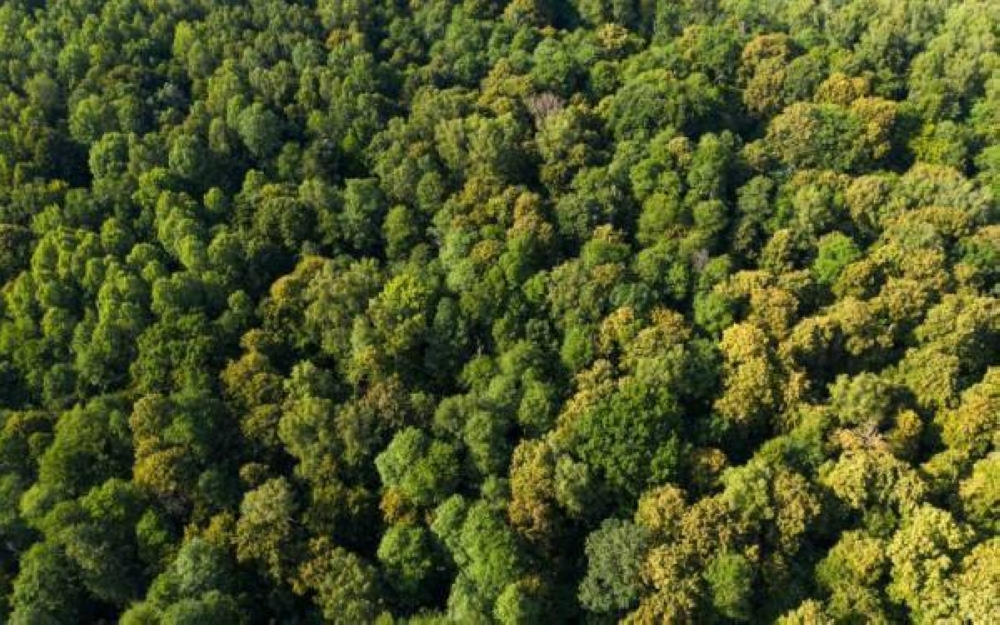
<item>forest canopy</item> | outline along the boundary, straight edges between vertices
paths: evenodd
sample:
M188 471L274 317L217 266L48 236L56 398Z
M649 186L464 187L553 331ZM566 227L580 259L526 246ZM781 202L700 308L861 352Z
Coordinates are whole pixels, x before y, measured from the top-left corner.
M497 623L999 623L1000 598L1000 2L985 0L4 0L0 10L0 623L37 624Z

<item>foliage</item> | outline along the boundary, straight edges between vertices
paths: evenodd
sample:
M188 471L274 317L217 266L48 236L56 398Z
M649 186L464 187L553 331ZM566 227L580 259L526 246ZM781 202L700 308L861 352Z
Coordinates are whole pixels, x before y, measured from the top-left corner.
M996 0L549 0L0 1L0 623L608 623L998 623L1000 612L1000 10Z

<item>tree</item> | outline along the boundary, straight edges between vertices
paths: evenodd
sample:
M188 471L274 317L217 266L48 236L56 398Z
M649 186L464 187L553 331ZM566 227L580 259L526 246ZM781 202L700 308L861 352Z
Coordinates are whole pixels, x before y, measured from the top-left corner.
M264 158L272 155L278 148L281 136L281 123L279 118L263 104L258 102L251 105L239 114L237 128L240 137L253 156Z
M445 569L445 563L432 534L425 527L393 526L384 534L377 551L378 558L385 572L391 587L398 593L400 602L407 606L432 604L439 598Z
M556 606L552 605L551 600L547 593L548 589L544 581L536 577L528 577L508 585L497 600L493 615L499 623L507 624L535 622L553 613Z
M623 502L635 497L647 484L667 481L677 476L683 447L676 434L681 410L667 389L654 390L636 382L626 382L619 391L592 407L574 423L572 434L573 448L582 460L598 471L612 491L618 493Z
M787 108L768 125L766 141L773 154L788 166L799 168L823 168L846 171L863 164L865 154L860 150L861 122L843 107L827 104L795 103Z
M143 510L143 503L136 488L128 482L118 479L111 479L95 487L77 500L58 504L39 524L46 537L56 543L75 566L83 586L97 598L120 608L137 598L144 583L144 564L139 557L135 529Z
M97 95L89 95L77 103L69 119L70 131L74 138L81 143L89 145L97 141L105 134L117 130L117 124L111 107Z
M229 416L221 403L205 395L191 394L167 397L152 395L144 397L135 403L129 422L132 430L135 453L133 476L135 483L159 499L164 508L177 514L183 514L190 505L199 510L201 515L207 515L209 511L224 504L226 498L233 497L223 489L209 487L224 479L220 473L225 472L225 464L218 462L216 454L228 448L233 431Z
M297 546L293 523L296 505L293 493L285 478L276 478L266 482L256 489L247 493L240 505L240 515L236 527L236 552L239 560L259 563L266 572L277 579L283 579L294 561L294 550Z
M31 231L26 228L11 224L0 224L0 280L5 284L15 277L26 268L32 239Z
M840 275L846 266L859 259L862 254L852 239L841 233L834 232L824 236L819 242L816 258L813 265L813 271L818 281L823 284L832 285Z
M709 585L713 608L725 617L736 620L748 620L751 615L751 603L752 598L754 569L744 556L737 554L719 554L709 565L704 575Z
M715 408L726 427L745 431L763 425L768 416L780 411L783 398L780 388L782 381L782 371L774 356L766 333L752 324L744 323L731 326L724 331L720 346L724 357L723 379L725 390L715 403Z
M54 437L39 459L38 480L25 494L22 505L23 515L30 520L38 521L59 503L71 500L84 494L92 488L116 476L126 475L129 467L130 448L127 418L123 411L124 405L121 399L106 397L97 399L85 406L78 406L62 415L56 425Z
M453 492L458 480L458 468L455 449L444 442L431 439L418 428L408 428L398 433L383 453L376 458L375 462L385 487L397 490L418 506L431 506L442 501Z
M1000 489L997 485L1000 474L1000 458L994 453L973 465L971 475L960 484L959 491L963 509L968 520L985 532L996 531L1000 522L1000 517L997 512L1000 501Z
M550 444L544 441L524 440L514 449L510 473L511 498L507 511L512 526L529 541L550 544L554 541L555 535L561 519L555 492L556 455Z
M835 463L831 462L823 467L820 481L828 486L834 494L850 508L863 513L897 512L911 509L921 503L927 491L926 485L917 472L906 463L896 458L885 449L863 447L858 449L848 449Z
M840 540L817 566L817 578L821 585L830 592L828 614L843 619L870 619L881 622L891 622L887 599L882 591L889 566L886 542L857 530L843 533Z
M77 580L75 568L59 546L46 542L38 542L22 555L20 571L14 581L11 598L12 610L10 617L12 623L25 624L48 620L52 622L71 621L81 618L80 608L83 603L81 589Z
M989 621L1000 614L1000 605L997 600L997 592L999 580L996 555L999 547L996 539L991 539L976 546L963 558L961 571L955 580L955 591L958 595L958 616L972 621L983 620Z
M890 597L905 604L912 612L916 619L930 619L947 616L953 612L955 595L949 587L949 577L958 566L957 557L969 543L970 535L968 529L958 524L949 513L929 505L925 505L916 509L904 522L888 546L888 552L891 563L891 581L887 588Z
M315 593L315 600L325 619L332 623L343 623L372 622L381 612L381 602L375 572L371 566L354 554L331 544L324 539L315 539L310 545L311 558L300 567L298 574L301 587Z
M448 549L458 570L458 576L452 586L448 602L450 613L459 618L488 618L493 611L494 605L506 587L523 576L527 568L527 559L516 536L504 522L502 516L482 501L469 504L456 494L438 507L431 529Z
M786 80L788 66L795 54L794 42L784 33L761 34L746 44L742 51L739 73L745 84L743 95L743 103L751 113L764 118L772 117L782 109L785 103L782 97L783 87Z
M642 586L639 575L642 562L648 547L649 536L647 530L628 521L609 519L603 522L600 528L588 536L586 542L586 553L588 560L587 574L580 586L579 597L583 606L592 611L600 613L619 613L634 607L639 597Z
M614 96L608 108L608 123L618 140L649 138L665 127L671 127L691 132L701 130L709 111L724 111L723 101L719 92L704 75L694 73L681 81L665 70L651 70L639 74L628 80Z
M373 245L379 240L377 229L384 219L386 211L385 200L381 191L373 179L351 179L345 182L343 209L340 215L341 236L352 248L362 253L374 251Z
M164 622L193 625L197 623L206 621L224 624L234 624L240 622L239 607L236 601L232 598L217 592L213 591L198 599L189 599L180 601L168 607L161 615Z

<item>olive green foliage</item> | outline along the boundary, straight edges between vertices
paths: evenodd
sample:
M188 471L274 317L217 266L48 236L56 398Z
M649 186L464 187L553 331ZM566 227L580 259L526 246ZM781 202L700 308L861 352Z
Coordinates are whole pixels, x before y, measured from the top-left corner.
M995 0L7 0L0 2L0 623L250 624L283 623L1000 623L1000 4Z

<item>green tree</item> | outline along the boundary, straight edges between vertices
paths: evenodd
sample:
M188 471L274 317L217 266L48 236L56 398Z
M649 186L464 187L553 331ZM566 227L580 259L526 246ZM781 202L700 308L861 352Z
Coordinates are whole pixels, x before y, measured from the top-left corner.
M582 605L589 610L600 613L620 613L635 606L643 587L640 576L641 565L648 548L649 537L646 529L631 522L615 519L608 519L603 522L600 528L588 536L586 542L586 553L588 561L587 575L580 584L579 597Z
M299 585L315 594L315 601L326 620L332 623L344 623L371 622L380 614L382 602L374 569L356 555L332 544L323 539L316 539L310 546L311 557L298 569Z
M455 448L444 442L432 439L419 429L410 427L397 433L385 451L374 460L385 488L395 489L415 504L421 506L431 506L444 500L453 492L458 482L458 467Z

